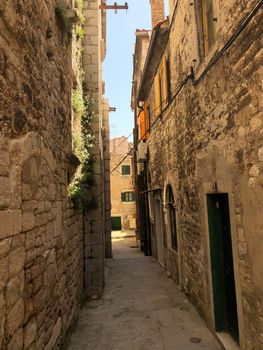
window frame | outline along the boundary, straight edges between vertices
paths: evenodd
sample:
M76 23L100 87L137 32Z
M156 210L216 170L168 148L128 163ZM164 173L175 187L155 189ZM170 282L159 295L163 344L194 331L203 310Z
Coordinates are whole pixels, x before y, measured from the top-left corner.
M212 49L215 43L216 35L215 27L214 23L215 13L215 7L214 0L199 0L195 2L195 7L197 23L198 34L199 50L200 60L202 61L208 56ZM210 5L209 10L207 7L207 1L210 1ZM210 18L209 15L209 11L211 11Z
M131 174L131 165L127 164L123 165L121 165L121 174L125 176L130 176ZM124 172L124 171L122 170L126 168L129 168L129 173Z
M170 61L166 54L163 54L161 62L157 73L154 78L154 94L156 117L160 116L165 108L169 105L170 101L170 95L171 91L170 84Z
M154 106L155 116L158 117L161 115L162 111L162 100L161 81L161 71L160 71L155 75L154 80Z
M133 191L125 191L121 192L121 202L126 202L128 203L135 202L135 192Z

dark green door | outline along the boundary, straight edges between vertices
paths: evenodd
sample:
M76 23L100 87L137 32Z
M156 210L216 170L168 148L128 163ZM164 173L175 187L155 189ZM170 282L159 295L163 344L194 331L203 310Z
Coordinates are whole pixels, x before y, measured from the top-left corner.
M228 194L224 193L222 194L211 194L207 195L208 216L209 226L212 275L213 285L214 307L215 315L216 331L228 331L237 342L239 338L237 308L233 261L231 234L229 211Z
M113 231L117 231L121 230L121 217L111 217L111 221L112 229Z

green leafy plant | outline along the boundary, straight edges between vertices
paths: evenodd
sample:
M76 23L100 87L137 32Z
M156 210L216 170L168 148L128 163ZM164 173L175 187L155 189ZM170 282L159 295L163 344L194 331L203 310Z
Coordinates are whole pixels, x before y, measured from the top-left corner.
M76 28L76 35L78 39L83 39L85 34L85 32L82 26L83 25L77 25Z
M83 14L83 10L84 4L83 0L76 0L77 16L79 21L81 25L83 24L85 19Z
M81 139L78 147L76 151L81 164L73 180L68 189L69 197L73 205L73 207L87 211L96 207L97 203L96 196L92 193L92 189L95 185L94 164L95 159L90 153L90 149L94 144L94 136L91 129L91 121L95 115L93 107L93 101L89 94L86 94L84 98L83 97L82 90L75 90L75 99L73 93L73 101L75 101L75 108L79 114L82 110L81 119Z
M64 1L63 0L59 0L56 2L55 11L56 15L59 20L60 23L64 30L69 34L71 34L72 30L73 20L74 16L72 16L72 14L73 12L68 9Z
M80 173L72 182L69 187L69 196L74 208L81 209L87 211L90 209L96 208L97 204L96 196L92 192L92 188L95 184L94 173L93 169L94 159L90 156L82 165Z
M83 116L85 111L85 107L84 102L82 89L78 88L78 89L73 90L72 97L72 107L75 113L79 115L79 116Z

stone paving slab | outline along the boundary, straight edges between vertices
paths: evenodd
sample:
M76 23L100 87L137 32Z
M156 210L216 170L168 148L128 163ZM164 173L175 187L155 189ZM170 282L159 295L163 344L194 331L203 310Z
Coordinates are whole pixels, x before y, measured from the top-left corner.
M200 318L197 312L173 282L168 278L157 263L150 257L146 257L135 247L136 243L135 238L113 239L114 259L107 260L107 279L103 299L89 302L81 311L76 329L71 337L68 350L204 350L219 350L222 348ZM200 343L193 343L191 339L200 340Z
M112 239L114 240L118 238L131 238L135 237L135 230L123 230L121 231L112 231L111 234Z

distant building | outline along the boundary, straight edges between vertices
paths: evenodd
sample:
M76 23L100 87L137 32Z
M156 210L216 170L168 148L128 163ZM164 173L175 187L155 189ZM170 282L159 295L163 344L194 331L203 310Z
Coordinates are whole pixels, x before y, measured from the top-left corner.
M123 159L130 151L133 145L124 137L115 138L110 141L110 149L111 179L111 212L112 230L124 230L135 229L135 221L136 213L135 196L133 176L132 155L128 155L123 161Z

